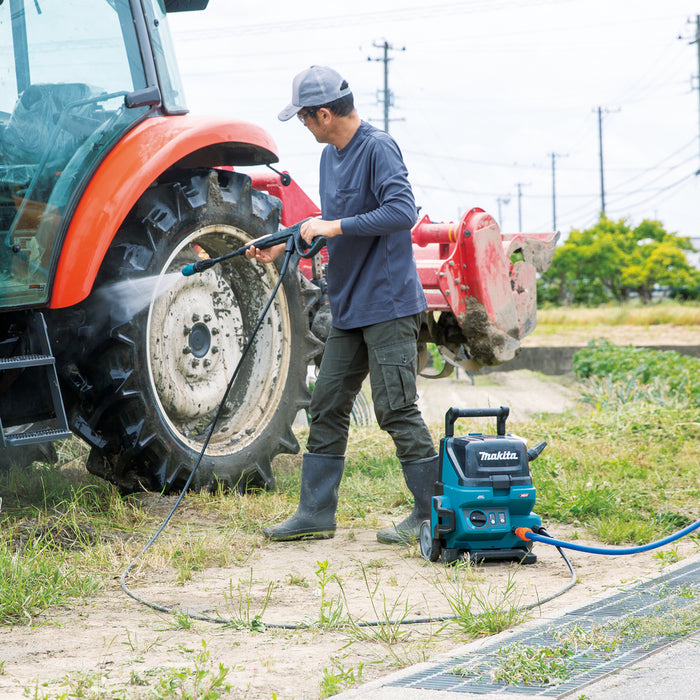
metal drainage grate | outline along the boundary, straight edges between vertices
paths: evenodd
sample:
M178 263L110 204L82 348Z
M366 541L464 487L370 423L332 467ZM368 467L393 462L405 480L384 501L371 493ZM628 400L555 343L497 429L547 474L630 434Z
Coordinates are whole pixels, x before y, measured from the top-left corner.
M387 684L393 686L476 694L496 694L501 693L561 697L641 659L679 639L677 634L652 633L642 630L639 634L628 634L638 622L679 613L685 608L697 602L700 589L700 561L650 581L640 583L629 590L570 612L556 622L515 634L505 643L493 643L476 652L461 656ZM555 649L561 645L561 640L575 636L594 638L606 630L617 630L616 643L610 646L584 645L566 658L566 680L544 684L519 685L493 681L490 673L500 665L505 650L521 646L535 650L541 648Z

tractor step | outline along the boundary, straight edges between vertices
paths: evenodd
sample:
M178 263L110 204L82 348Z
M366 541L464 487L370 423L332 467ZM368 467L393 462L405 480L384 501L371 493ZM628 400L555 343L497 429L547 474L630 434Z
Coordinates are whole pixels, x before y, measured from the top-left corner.
M25 356L18 356L10 358L0 359L0 371L29 367L46 366L55 365L55 360L53 356L49 355L27 355Z
M54 357L52 353L45 320L41 313L32 313L27 318L25 332L29 341L29 352L0 359L0 373L7 372L13 373L10 392L14 398L13 405L21 405L20 396L30 396L36 400L31 413L26 412L15 415L5 409L0 417L0 448L35 444L69 438L72 434L69 428L66 414L60 390Z
M6 446L17 446L35 444L69 438L72 434L70 430L63 430L56 428L51 429L44 429L31 432L21 432L3 436L4 442Z

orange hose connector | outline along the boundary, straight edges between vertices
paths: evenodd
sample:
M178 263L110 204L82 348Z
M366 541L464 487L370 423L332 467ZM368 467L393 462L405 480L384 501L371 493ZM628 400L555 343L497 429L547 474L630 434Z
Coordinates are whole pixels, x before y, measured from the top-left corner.
M518 527L514 529L514 534L521 539L525 541L532 541L527 537L526 533L534 531L530 528L524 527Z

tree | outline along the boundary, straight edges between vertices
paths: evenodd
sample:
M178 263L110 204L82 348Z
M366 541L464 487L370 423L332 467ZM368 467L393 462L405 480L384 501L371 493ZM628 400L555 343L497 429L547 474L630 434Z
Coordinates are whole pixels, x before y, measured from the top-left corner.
M603 216L595 226L581 231L573 229L565 242L555 252L552 264L540 280L538 290L542 300L562 304L598 305L612 299L622 303L636 292L644 303L651 301L654 288L661 287L667 290L697 290L700 286L700 272L688 264L685 252L693 250L690 240L667 232L659 221L644 220L635 228L630 227L624 218L615 222Z

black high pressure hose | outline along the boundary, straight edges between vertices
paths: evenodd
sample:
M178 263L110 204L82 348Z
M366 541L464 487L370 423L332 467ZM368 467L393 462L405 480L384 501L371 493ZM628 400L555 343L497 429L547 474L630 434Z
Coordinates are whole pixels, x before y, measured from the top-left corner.
M169 612L168 609L145 600L130 590L126 584L126 578L136 563L153 544L170 521L185 495L202 460L224 407L227 398L244 360L285 277L292 254L301 248L299 241L299 224L238 249L232 253L215 259L209 259L201 262L210 263L194 271L192 264L183 269L183 275L188 276L207 269L216 262L242 254L253 245L264 248L286 242L285 256L278 280L244 348L230 379L199 454L187 480L171 510L145 546L129 564L120 577L122 591L136 600L157 610ZM311 255L311 249L301 251L305 255ZM321 239L321 244L315 248L320 248L325 241Z
M140 603L154 610L170 614L174 606L167 607L145 599L132 591L127 585L126 580L134 566L155 542L172 518L187 491L202 460L224 407L226 400L246 356L270 308L287 272L292 254L296 252L302 257L312 257L326 243L324 238L315 238L311 246L306 247L300 235L300 229L302 222L298 224L250 243L218 258L211 258L199 261L182 269L182 274L188 276L201 272L222 261L237 256L244 255L247 250L252 247L263 249L285 243L285 256L278 280L257 322L233 372L194 466L173 507L146 544L127 566L120 578L121 589L130 597ZM354 623L359 627L375 627L388 624L400 624L404 625L443 622L458 619L456 615L431 617L385 621L361 621ZM572 577L569 583L551 596L522 607L523 610L528 610L550 601L568 591L576 583L576 576L573 567L561 548L557 547L568 567ZM181 611L191 619L218 624L234 624L234 620L195 613L188 611ZM311 623L263 623L263 626L272 629L298 630L313 627Z

